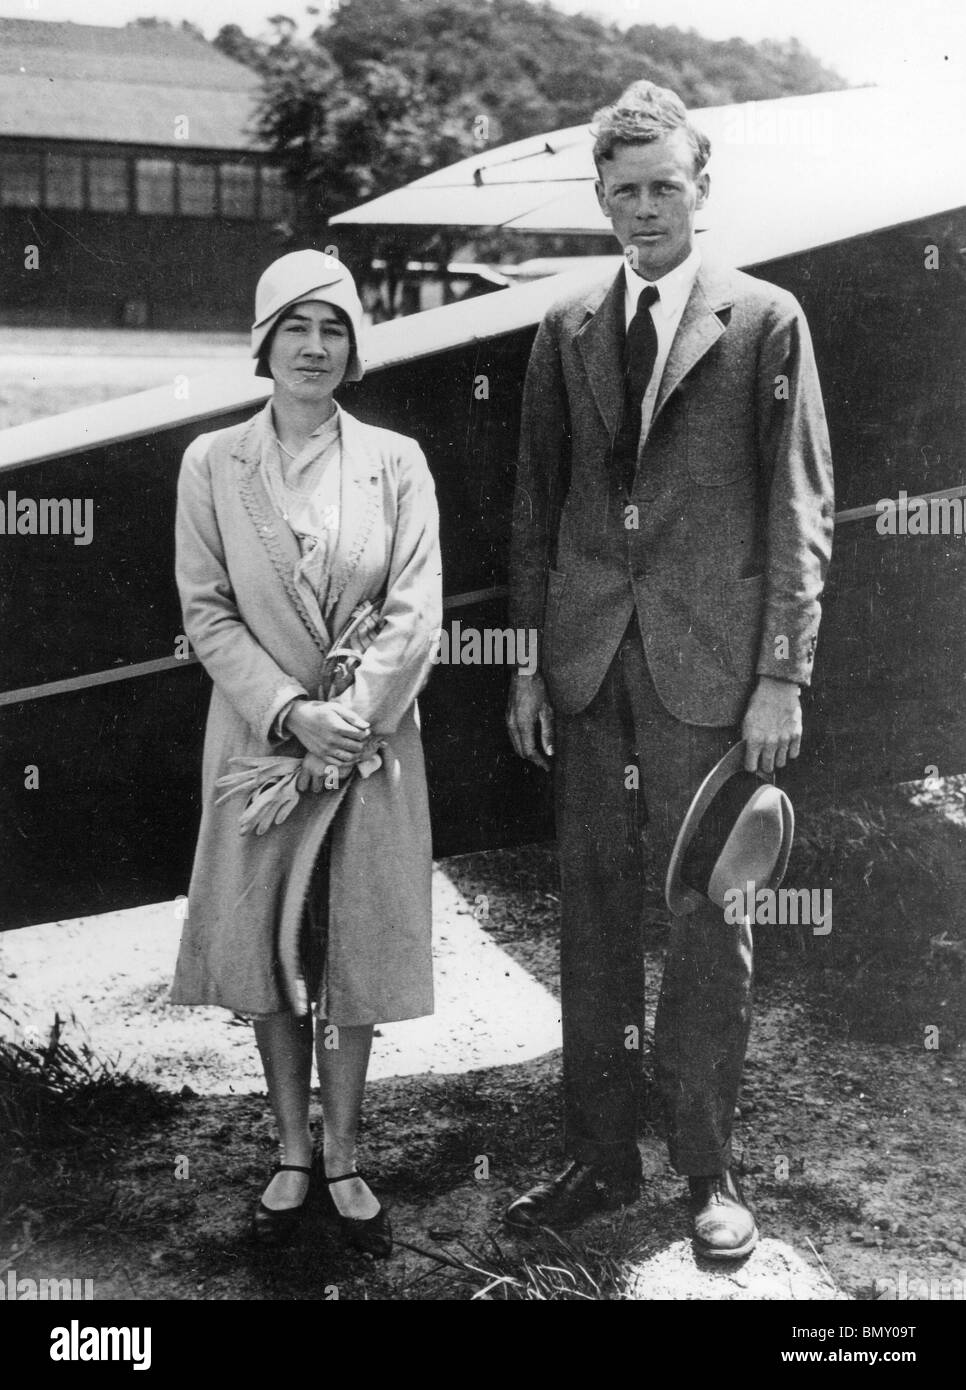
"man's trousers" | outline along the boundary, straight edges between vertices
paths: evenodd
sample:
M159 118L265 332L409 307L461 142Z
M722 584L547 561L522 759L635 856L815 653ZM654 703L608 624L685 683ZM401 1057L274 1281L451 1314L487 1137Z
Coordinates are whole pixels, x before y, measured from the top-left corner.
M662 890L670 851L683 817L701 781L739 736L735 729L698 727L676 720L661 703L649 675L639 628L634 618L594 700L578 715L556 717L555 796L562 893L561 969L566 1153L619 1173L640 1172L638 1139L644 1029L643 895L645 833L651 842ZM715 1175L729 1166L731 1126L743 1067L751 1015L752 942L749 923L726 924L722 910L710 905L690 916L673 919L655 1025L655 1078L673 1167L684 1175Z

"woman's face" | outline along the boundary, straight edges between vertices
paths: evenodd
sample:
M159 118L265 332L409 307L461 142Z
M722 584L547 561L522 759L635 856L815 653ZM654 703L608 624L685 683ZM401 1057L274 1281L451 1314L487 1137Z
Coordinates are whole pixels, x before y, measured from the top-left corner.
M276 385L295 399L308 404L331 396L345 376L352 347L350 332L336 308L324 302L306 301L297 303L285 312L274 331L268 356L268 366Z

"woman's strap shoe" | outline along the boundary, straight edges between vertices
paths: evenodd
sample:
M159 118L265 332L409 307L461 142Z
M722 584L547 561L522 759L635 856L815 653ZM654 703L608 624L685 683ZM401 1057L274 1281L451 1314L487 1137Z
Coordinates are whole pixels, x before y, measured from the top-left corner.
M289 1243L295 1234L302 1219L308 1194L308 1190L299 1206L277 1209L269 1208L261 1198L252 1218L252 1234L259 1244L272 1247L280 1247ZM312 1169L308 1166L278 1163L272 1170L271 1178L280 1172L289 1171L301 1172L311 1177Z
M348 1242L354 1248L375 1258L390 1258L393 1248L392 1230L388 1212L381 1206L371 1218L354 1218L343 1215L338 1209L330 1191L329 1199L341 1232ZM366 1181L358 1170L335 1177L326 1177L325 1182L329 1186L355 1178Z

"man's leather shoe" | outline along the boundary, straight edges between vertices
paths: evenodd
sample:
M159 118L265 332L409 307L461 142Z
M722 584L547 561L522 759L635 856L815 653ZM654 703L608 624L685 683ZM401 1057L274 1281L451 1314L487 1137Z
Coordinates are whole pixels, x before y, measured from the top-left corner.
M636 1201L640 1194L640 1175L633 1173L615 1175L594 1165L573 1160L564 1172L548 1182L537 1184L511 1203L505 1214L507 1224L520 1229L534 1230L544 1226L556 1228L574 1224L596 1212L613 1210Z
M744 1258L756 1247L759 1235L753 1214L745 1204L740 1188L730 1172L715 1176L689 1178L693 1223L694 1242L697 1253L707 1258L720 1260Z

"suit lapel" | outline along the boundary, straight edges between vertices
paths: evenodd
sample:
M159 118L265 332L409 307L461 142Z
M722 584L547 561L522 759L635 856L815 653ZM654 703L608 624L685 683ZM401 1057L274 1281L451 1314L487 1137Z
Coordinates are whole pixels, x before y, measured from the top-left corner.
M621 347L625 334L625 277L622 269L609 287L599 286L587 297L588 318L576 334L574 339L586 372L595 402L612 440L617 433L623 402L623 371Z
M733 291L728 273L702 262L671 346L660 385L651 422L652 426L670 395L722 334L726 326L716 311L730 307L733 303Z

